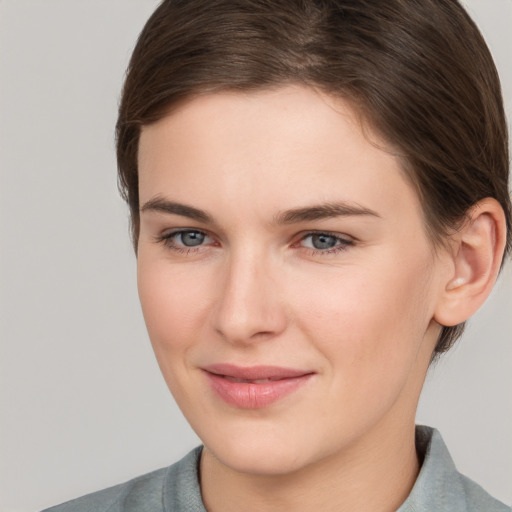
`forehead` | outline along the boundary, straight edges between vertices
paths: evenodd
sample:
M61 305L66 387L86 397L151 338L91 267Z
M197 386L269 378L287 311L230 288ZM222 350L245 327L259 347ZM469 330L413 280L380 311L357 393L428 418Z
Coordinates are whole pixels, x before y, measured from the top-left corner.
M141 203L159 195L171 195L173 200L198 201L205 207L218 209L221 204L241 211L258 208L259 213L311 203L340 200L359 203L370 202L369 208L399 206L418 212L419 203L415 193L404 178L399 160L386 149L386 144L361 126L360 118L349 103L302 86L289 86L274 90L253 93L223 92L196 97L182 104L161 120L142 129L139 152L139 182Z

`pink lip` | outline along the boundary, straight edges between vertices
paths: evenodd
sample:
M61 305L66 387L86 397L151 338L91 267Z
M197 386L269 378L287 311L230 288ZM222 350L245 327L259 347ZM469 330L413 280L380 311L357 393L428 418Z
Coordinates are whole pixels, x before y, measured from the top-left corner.
M230 405L246 409L257 409L265 407L294 392L303 385L313 376L315 372L271 366L263 366L241 367L229 364L217 364L202 368L212 388L220 398ZM254 382L263 380L266 382Z

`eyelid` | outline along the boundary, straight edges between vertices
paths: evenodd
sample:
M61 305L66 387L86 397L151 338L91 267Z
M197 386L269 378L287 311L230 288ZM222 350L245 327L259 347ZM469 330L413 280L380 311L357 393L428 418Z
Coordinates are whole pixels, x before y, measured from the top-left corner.
M165 231L163 235L162 236L166 237L170 237L180 233L195 232L203 234L207 236L209 236L207 232L205 230L197 228L186 228L188 227L183 228L179 227L181 228L175 228Z
M214 237L208 233L208 231L202 229L189 227L190 228L180 227L165 231L155 237L155 242L163 244L166 248L180 252L197 252L212 242L208 242L195 246L188 246L175 242L175 237L180 234L193 232L194 233L200 233L212 241L215 241Z
M299 242L303 240L309 236L318 235L324 235L332 237L345 242L355 242L356 240L354 237L344 233L334 232L326 230L316 229L318 230L310 230L300 233L297 238Z
M292 247L297 248L301 248L307 251L314 255L327 255L343 251L354 245L356 243L356 239L348 235L337 232L332 232L324 230L309 230L311 231L304 232L300 234L300 238L292 244ZM318 249L311 247L300 246L301 242L314 235L324 235L336 239L336 245L330 248L324 249Z

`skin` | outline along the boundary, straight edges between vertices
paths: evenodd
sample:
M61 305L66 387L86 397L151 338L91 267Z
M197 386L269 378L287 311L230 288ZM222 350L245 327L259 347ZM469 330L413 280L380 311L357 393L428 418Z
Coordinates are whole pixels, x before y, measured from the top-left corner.
M419 469L414 443L414 416L430 358L441 328L435 317L457 309L457 298L446 299L447 284L457 278L456 251L434 250L426 233L418 197L404 177L397 159L385 150L383 142L364 134L350 105L305 87L287 86L276 90L253 93L216 93L192 99L161 120L142 129L139 152L141 222L138 249L139 293L148 330L163 375L182 412L205 444L201 461L201 491L208 511L249 510L396 510L409 494ZM236 408L223 402L212 389L201 368L214 363L231 363L239 366L272 365L311 371L315 374L301 389L269 406L257 410ZM283 211L337 203L366 211L318 219L294 218L285 223L276 221ZM186 248L177 228L206 234L200 245ZM171 201L204 211L210 219L190 218L189 211L166 208ZM315 249L311 232L327 233L334 248Z

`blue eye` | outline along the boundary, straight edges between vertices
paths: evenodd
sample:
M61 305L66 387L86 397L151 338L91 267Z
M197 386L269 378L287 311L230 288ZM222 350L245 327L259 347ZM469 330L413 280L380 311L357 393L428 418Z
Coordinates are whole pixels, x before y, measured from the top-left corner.
M206 237L204 233L197 231L182 231L173 235L183 246L188 247L195 247L201 245L204 241Z
M304 236L301 241L303 246L304 247L321 252L330 253L345 249L349 246L353 244L352 240L343 238L329 233L316 232L314 233L310 233Z
M313 234L315 235L310 235L311 241L312 246L316 249L321 250L331 249L337 245L338 239L332 235L322 234Z
M187 229L181 229L166 234L158 238L157 241L163 243L168 248L178 251L187 251L197 249L206 244L212 243L214 241L207 234L199 230Z

